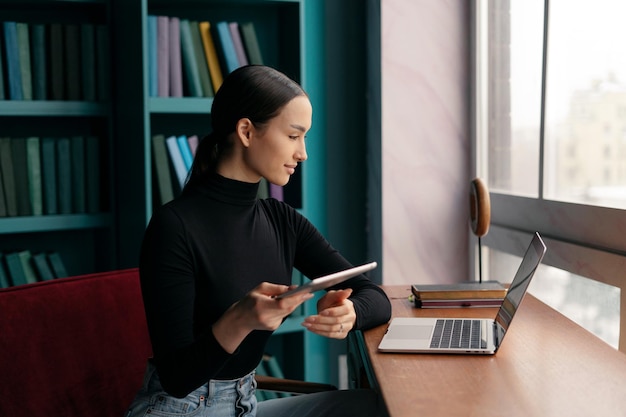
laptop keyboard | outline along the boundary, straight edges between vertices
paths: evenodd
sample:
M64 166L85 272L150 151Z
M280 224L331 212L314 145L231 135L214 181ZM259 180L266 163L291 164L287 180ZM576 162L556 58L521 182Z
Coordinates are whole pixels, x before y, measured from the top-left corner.
M486 348L485 344L482 340L481 333L481 321L470 319L466 320L458 319L438 319L436 323L431 341L430 348L444 348L477 349Z

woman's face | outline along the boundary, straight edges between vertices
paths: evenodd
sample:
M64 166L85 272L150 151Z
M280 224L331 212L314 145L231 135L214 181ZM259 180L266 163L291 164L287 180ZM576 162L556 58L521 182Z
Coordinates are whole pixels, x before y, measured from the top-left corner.
M305 140L305 135L311 127L312 119L312 107L309 100L306 96L297 96L288 103L276 117L272 119L264 126L257 128L250 126L248 141L243 153L243 160L246 170L254 177L264 177L271 183L282 186L288 183L290 176L294 173L298 163L307 159Z

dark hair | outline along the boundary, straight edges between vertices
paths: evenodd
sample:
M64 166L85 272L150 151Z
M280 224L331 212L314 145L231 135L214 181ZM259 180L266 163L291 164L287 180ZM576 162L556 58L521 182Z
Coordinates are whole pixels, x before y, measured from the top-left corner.
M212 104L211 113L212 132L201 140L196 151L196 155L191 170L188 184L196 183L208 174L215 172L217 164L221 157L228 152L232 144L229 140L229 135L235 131L237 122L244 117L250 119L254 125L260 127L278 115L284 106L297 96L306 95L301 86L284 74L270 67L259 65L248 65L236 69L227 76L216 93Z

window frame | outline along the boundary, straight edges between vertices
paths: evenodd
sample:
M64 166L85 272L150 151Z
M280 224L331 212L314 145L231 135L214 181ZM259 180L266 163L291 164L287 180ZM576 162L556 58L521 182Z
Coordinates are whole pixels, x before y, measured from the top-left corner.
M544 10L545 16L543 50L538 192L538 197L521 196L495 191L490 191L491 211L491 225L488 233L481 242L484 246L521 256L534 232L538 231L546 242L548 249L543 263L597 281L620 288L620 326L619 349L626 353L626 273L626 216L626 210L544 199L543 177L545 97L548 15L549 0L544 0ZM487 152L488 112L487 104L488 60L483 46L488 40L488 12L489 0L473 0L471 13L472 25L472 68L471 111L472 117L471 164L473 177L487 178ZM470 256L470 272L477 276L477 256ZM476 255L480 247L475 237L470 236L470 247Z

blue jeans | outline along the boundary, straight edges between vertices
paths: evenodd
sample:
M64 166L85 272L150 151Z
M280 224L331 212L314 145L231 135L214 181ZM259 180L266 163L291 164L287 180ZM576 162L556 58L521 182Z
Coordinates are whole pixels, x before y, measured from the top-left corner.
M385 415L384 406L375 391L366 389L352 390L341 390L302 395L263 401L257 404L255 395L256 383L253 372L237 380L211 380L182 399L173 397L166 393L161 386L156 369L150 361L145 372L143 385L128 410L126 417L174 417L183 416L206 417L349 417L353 416L370 417Z
M255 394L256 382L252 373L235 380L212 380L193 391L184 398L173 397L166 393L161 386L155 366L149 361L144 377L144 381L142 386L128 410L126 417L150 416L155 417L191 416L198 417L255 417L257 405Z

